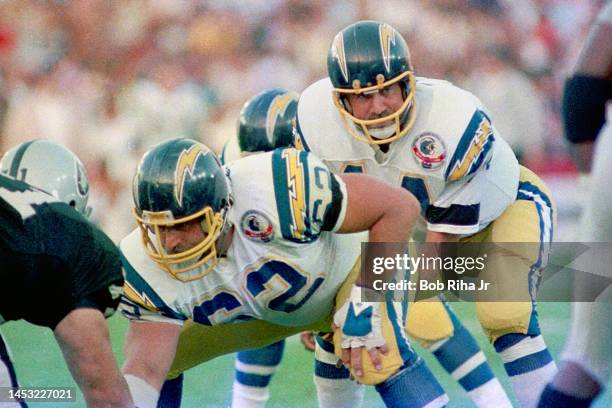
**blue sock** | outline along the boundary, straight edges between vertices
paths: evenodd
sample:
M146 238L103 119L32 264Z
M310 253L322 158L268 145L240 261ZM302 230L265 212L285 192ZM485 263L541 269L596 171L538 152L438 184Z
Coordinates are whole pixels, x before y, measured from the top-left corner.
M557 408L561 407L582 408L588 408L592 403L596 397L590 398L582 398L566 394L556 389L550 384L548 384L541 395L539 403L537 407L540 408Z
M181 404L184 375L182 372L179 376L174 379L168 380L165 381L160 391L159 400L158 398L157 408L179 408Z
M445 405L448 401L448 397L442 387L421 358L419 358L411 365L404 368L381 384L376 385L376 389L388 408L413 408L422 407L430 403L432 407L440 407Z
M453 336L445 340L437 347L434 345L430 350L446 371L453 376L468 393L476 389L489 382L495 376L482 351L474 338L471 334L463 325L452 310L445 304L454 328Z
M273 372L280 363L283 353L285 344L284 339L280 341L259 349L247 350L239 352L237 356L235 377L236 381L244 385L258 387L267 387L271 379Z
M494 346L504 363L504 367L508 375L516 397L521 406L535 406L546 385L551 381L557 371L556 366L548 349L541 335L533 335L513 333L504 335L495 341Z

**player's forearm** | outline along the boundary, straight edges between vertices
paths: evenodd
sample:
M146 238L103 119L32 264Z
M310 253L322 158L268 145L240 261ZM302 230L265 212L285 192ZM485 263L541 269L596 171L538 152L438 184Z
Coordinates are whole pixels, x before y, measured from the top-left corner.
M131 321L124 345L124 352L126 359L122 370L125 375L131 375L140 378L157 390L161 388L174 358L181 326L169 323L143 322Z
M125 408L134 406L126 382L121 374L112 351L106 322L101 312L95 309L77 309L68 314L55 328L54 333L72 375L84 395L88 407L102 407Z

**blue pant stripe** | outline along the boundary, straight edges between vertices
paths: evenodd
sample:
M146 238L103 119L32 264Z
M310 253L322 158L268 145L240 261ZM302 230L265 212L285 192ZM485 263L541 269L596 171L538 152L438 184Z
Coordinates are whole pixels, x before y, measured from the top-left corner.
M350 374L349 370L342 366L338 368L334 365L329 364L316 360L315 361L315 376L328 379L345 379L349 378Z
M509 376L514 376L530 372L545 366L553 360L551 355L548 349L546 349L536 353L525 356L511 362L503 364Z
M265 366L276 366L281 362L285 344L284 340L280 341L258 349L246 350L238 353L238 360L243 363L247 364Z
M404 362L403 366L411 364L418 358L408 341L404 330L405 322L405 315L399 320L402 324L401 328L398 322L398 317L392 301L392 292L387 293L386 305L389 319L392 325L394 335L402 361ZM407 296L402 302L407 302Z
M272 375L262 375L245 373L240 371L236 371L236 375L235 377L238 382L242 384L247 386L258 387L263 388L268 386L270 382Z
M469 392L475 389L488 382L495 377L495 376L487 362L483 362L469 373L458 381L464 389Z

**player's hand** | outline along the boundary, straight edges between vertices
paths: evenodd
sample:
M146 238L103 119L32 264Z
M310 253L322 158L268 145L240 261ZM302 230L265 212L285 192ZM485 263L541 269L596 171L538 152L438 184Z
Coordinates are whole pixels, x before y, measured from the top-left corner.
M388 350L382 331L380 307L381 302L365 302L361 300L362 295L371 290L353 285L349 299L334 315L334 330L339 329L341 333L342 360L346 367L352 368L356 377L363 376L363 368L361 358L361 353L364 348L367 350L372 363L377 370L382 370L380 353L387 354Z
M300 334L300 340L303 345L305 349L311 352L314 352L315 348L314 332L310 331L305 331L301 333Z

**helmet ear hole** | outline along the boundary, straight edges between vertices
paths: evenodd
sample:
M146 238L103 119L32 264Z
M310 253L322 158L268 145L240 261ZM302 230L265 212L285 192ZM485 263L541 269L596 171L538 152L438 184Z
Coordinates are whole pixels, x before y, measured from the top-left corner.
M76 202L75 200L71 200L69 203L70 206L74 208L75 206L76 208Z

